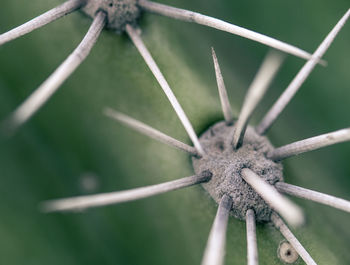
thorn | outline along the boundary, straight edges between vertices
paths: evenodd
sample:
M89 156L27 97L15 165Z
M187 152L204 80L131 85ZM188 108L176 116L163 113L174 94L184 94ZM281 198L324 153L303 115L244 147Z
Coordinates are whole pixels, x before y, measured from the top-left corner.
M313 137L292 143L275 149L270 152L267 156L271 159L275 161L279 161L289 157L303 153L308 152L339 143L347 141L350 141L350 128L345 128L347 129L343 129L329 133Z
M271 216L271 220L274 225L282 234L285 238L293 247L298 253L303 260L304 260L307 265L317 265L310 255L301 244L298 240L288 228L281 218L275 213L274 212Z
M216 77L217 84L221 103L221 105L224 117L227 125L232 125L233 121L233 118L232 111L227 93L227 92L221 72L220 67L214 48L212 46L212 54L214 65Z
M146 11L154 13L179 20L187 22L191 22L199 24L246 38L263 44L284 52L288 53L301 58L309 60L311 58L311 54L296 47L273 38L267 36L244 28L236 25L231 24L222 20L194 12L161 4L146 0L139 0L138 5Z
M274 185L280 192L295 196L301 198L305 199L319 203L333 207L350 213L350 201L349 201L333 196L319 192L304 188L290 184L289 184L282 182L278 182Z
M104 12L99 12L96 16L87 33L82 41L69 57L57 68L51 76L28 97L9 117L5 122L13 132L15 131L32 117L51 97L84 60L89 54L104 26L106 21L106 16Z
M312 56L305 64L286 89L276 102L274 104L265 116L259 125L256 130L260 135L266 134L267 131L272 125L278 117L294 96L304 82L311 73L314 68L334 40L337 35L346 22L350 15L350 9L349 9L327 36L324 40L319 46Z
M104 108L104 114L109 117L120 122L129 127L149 137L159 141L176 148L186 152L194 156L199 156L195 148L177 140L151 127L141 122L121 113L114 110L110 108Z
M254 210L250 209L246 212L246 221L247 241L247 256L248 260L247 264L250 265L259 265L258 258L257 240L256 235L256 222Z
M121 191L84 196L47 201L42 203L39 207L41 211L46 213L51 212L80 210L95 207L99 207L108 205L121 203L140 199L145 198L190 186L209 181L210 177L204 174L184 178L155 185L132 189L131 190Z
M251 170L247 168L242 170L241 175L244 180L270 205L272 209L276 210L279 213L293 226L301 226L304 222L304 216L302 211L300 208L287 198L283 196L278 192L274 186L269 184L265 181L259 176Z
M249 121L253 113L258 105L265 94L274 77L275 77L283 62L285 57L282 54L275 51L270 51L267 55L264 60L253 81L249 88L247 93L238 119L235 125L234 129L234 133L232 143L234 149L238 149L242 145L245 132Z
M205 153L193 128L185 113L182 108L170 87L153 58L148 50L139 34L138 35L137 30L130 25L126 25L126 31L130 38L145 61L151 71L157 80L167 97L183 125L199 154L203 156Z
M206 247L201 264L202 265L223 265L224 261L224 257L226 245L226 236L227 228L229 213L231 209L232 205L232 200L228 195L224 195L221 200L219 205L215 219L210 232Z
M69 0L62 4L23 24L7 32L0 35L0 46L10 41L18 38L33 31L66 15L80 8L85 4L86 0Z

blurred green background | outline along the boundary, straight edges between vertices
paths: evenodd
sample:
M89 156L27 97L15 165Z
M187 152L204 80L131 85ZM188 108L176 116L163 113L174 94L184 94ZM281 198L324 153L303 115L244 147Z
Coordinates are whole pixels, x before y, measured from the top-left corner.
M191 143L162 91L135 48L126 36L104 31L88 59L43 108L11 139L2 139L0 147L0 264L51 264L153 264L199 264L216 210L216 205L200 187L193 187L139 201L77 213L55 214L41 214L37 207L41 201L54 198L125 189L152 184L183 177L193 174L189 156L136 133L103 116L101 111L106 105L119 110L183 141ZM189 24L146 13L140 21L144 39L198 133L222 117L210 51L211 46L215 47L232 104L237 114L245 93L268 49L262 45L242 38L194 24ZM312 52L350 6L348 0L290 1L232 1L168 0L162 2L208 14L287 42ZM349 126L350 80L350 25L346 25L326 55L327 67L318 66L270 131L269 136L275 146ZM78 12L53 23L24 37L0 47L0 120L4 119L19 104L56 68L81 40L92 21ZM305 210L308 221L306 226L294 232L319 265L350 264L350 245L349 214L310 202L295 199ZM350 143L345 143L289 159L285 163L285 181L350 199ZM2 0L0 12L0 32L4 32L59 4L61 0ZM289 56L253 119L255 125L292 79L303 64L303 60ZM246 258L245 223L231 218L228 230L226 264L245 264ZM282 236L269 225L258 225L258 236L260 264L281 264L275 253ZM95 189L85 190L82 184L91 178L96 181Z

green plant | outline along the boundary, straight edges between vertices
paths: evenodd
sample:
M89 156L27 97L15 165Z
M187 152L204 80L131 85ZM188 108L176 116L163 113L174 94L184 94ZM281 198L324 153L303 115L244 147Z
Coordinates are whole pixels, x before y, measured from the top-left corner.
M103 182L105 186L100 189L109 190L112 185L121 189L124 187L137 186L144 183L139 183L143 181L148 184L150 179L129 179L142 173L146 175L154 175L156 172L159 177L162 171L166 178L178 178L179 175L188 175L185 168L179 169L180 166L186 165L186 159L171 150L164 148L153 142L148 142L148 145L142 145L144 153L139 152L139 145L132 146L120 139L129 139L129 143L133 141L127 135L129 131L116 132L120 141L118 141L118 146L121 150L111 150L110 146L113 146L114 139L105 128L103 129L102 126L106 126L105 121L100 117L100 109L102 105L113 105L133 116L140 115L140 119L151 121L151 123L159 128L164 128L163 131L173 131L172 135L185 137L178 128L181 128L177 122L176 117L173 116L174 125L172 122L165 125L161 121L162 117L164 121L168 115L171 115L171 109L167 107L166 100L159 102L159 106L152 102L157 102L161 100L158 98L155 100L154 97L157 89L151 90L154 84L151 76L141 74L141 67L132 62L138 62L138 57L136 53L132 53L127 40L117 40L113 34L108 35L107 32L105 37L107 39L103 40L103 46L97 53L95 60L101 64L91 66L84 70L92 73L96 72L96 69L103 67L105 80L99 80L100 86L106 85L106 87L115 82L111 81L118 77L118 80L124 80L121 78L127 76L130 77L125 81L121 81L120 87L118 86L118 93L109 91L103 91L105 93L102 96L90 97L96 93L95 85L84 91L77 91L69 96L73 95L73 97L69 97L72 102L80 102L81 112L75 111L75 106L72 105L70 109L62 109L62 104L51 107L52 109L47 113L33 121L36 126L30 125L19 134L14 142L8 142L4 145L3 154L4 158L3 161L6 172L11 172L11 179L17 179L12 176L18 176L18 180L22 180L23 176L29 172L20 172L22 167L25 168L27 159L30 161L48 156L48 161L53 164L54 170L47 170L55 175L63 175L66 177L65 181L59 180L57 183L52 183L44 177L28 180L32 185L21 185L12 186L18 188L27 190L31 196L26 196L22 193L24 200L30 204L30 197L33 196L32 206L35 205L38 201L46 198L62 196L63 193L68 195L75 194L74 189L78 187L68 187L73 190L68 190L67 187L61 187L62 183L69 183L68 178L74 175L77 175L83 171L98 171L98 175L103 175ZM155 242L158 237L158 248L152 249L147 247L144 250L145 255L139 252L138 257L131 256L125 260L132 262L137 262L138 258L150 263L156 263L157 260L159 263L169 263L175 262L171 259L172 256L171 253L177 253L177 250L181 250L184 256L179 258L184 259L184 262L191 262L188 259L198 260L198 257L204 246L198 246L190 243L197 242L197 240L191 241L191 238L198 236L202 233L203 245L205 243L206 233L203 233L203 229L198 229L198 232L192 231L191 233L182 234L187 237L185 244L192 247L187 250L185 246L180 246L174 242L174 245L166 247L160 243L167 238L164 236L164 232L172 233L176 237L178 231L171 231L170 227L176 226L181 223L183 228L190 229L192 226L193 219L204 223L198 223L208 227L211 223L211 218L203 222L203 216L211 216L209 212L215 208L210 202L206 202L205 197L198 188L197 193L191 195L183 195L182 202L189 205L196 199L202 202L199 209L193 210L193 208L185 210L178 209L179 203L173 200L180 200L176 197L164 198L164 201L157 205L171 206L170 215L162 219L164 222L169 221L168 229L162 230L162 226L166 226L166 223L157 224L157 221L154 220L154 213L159 211L152 212L155 200L152 201L147 208L153 223L150 223L148 225L157 227L157 231L155 230L155 235L158 233L159 237L155 236ZM184 49L187 51L188 48L190 51L185 53L187 57L180 60L174 57L170 65L181 66L185 73L176 72L176 68L173 71L175 76L170 81L179 86L179 91L177 93L182 94L181 99L186 107L186 102L189 102L191 98L186 96L189 91L186 91L186 87L190 83L193 90L192 93L197 92L199 94L200 91L200 100L198 106L188 105L189 112L197 128L206 128L212 121L206 120L209 115L213 120L219 117L218 104L214 104L211 95L214 95L215 91L212 87L206 88L206 82L200 82L199 79L207 78L193 73L200 72L202 68L205 69L204 64L193 70L193 67L187 67L192 64L186 60L190 54L191 57L196 58L196 53L191 50L191 46L186 42L186 49L179 43L179 52L177 55L185 54L180 52ZM104 211L102 213L93 212L89 213L89 218L86 215L80 217L64 217L64 218L56 216L54 220L64 219L63 222L67 222L66 228L72 227L72 220L79 222L79 227L96 228L97 226L104 227L103 224L110 224L110 220L120 220L123 210L119 206L114 213ZM153 32L145 36L153 36L145 40L150 41L155 50L159 51L159 57L163 51L166 50L162 57L157 58L160 62L161 58L166 58L163 63L165 69L171 55L166 47L170 46L159 44L166 32L159 33L159 23L148 21L143 22L151 29L147 29ZM109 239L111 243L109 246L100 251L107 251L108 249L113 253L113 242L115 237L112 236L115 233L122 233L112 225L108 227L103 239L108 242ZM116 50L110 47L118 46L118 51L120 47L124 47L126 51L126 59L115 63L110 60L110 57ZM32 151L29 151L22 154L27 154L22 161L17 152L27 147L29 150L32 150L29 145L32 144L35 146L33 148L35 150L37 145L40 146L39 152L49 152L43 156L33 156ZM275 255L276 242L263 250L267 252L262 253L262 256L267 255L267 262L270 262L270 264L277 263ZM145 223L137 220L141 215L136 215L141 213L144 206L139 204L138 211L132 211L132 209L124 209L129 212L128 216L137 218L130 222L134 222L134 226L130 225L130 228L135 227L135 223ZM320 252L317 254L323 256L324 263L332 262L336 264L336 257L331 257L323 252L322 242L317 241L318 247L321 245ZM134 161L142 161L147 158L142 155L147 153L152 154L160 159L156 161L152 159L148 163L135 164ZM31 217L29 220L42 220L43 216L32 213L32 211L25 211L24 216ZM6 65L7 69L4 69L6 83L11 83L11 75L15 71L10 71L10 64ZM238 236L237 243L235 239L229 239L229 245L242 246L245 244L239 243L244 238L244 235ZM148 91L140 89L139 90L130 90L129 86L134 87L130 84L131 80L135 82L135 87L147 87L144 85L150 82ZM91 255L95 260L91 260L91 263L101 262L104 255L101 254L99 257L98 254L102 252L97 251L93 253L98 255ZM78 86L87 85L87 88L90 82L82 80L83 75L77 77L76 83L73 83ZM73 27L75 29L81 26L81 17L76 17L74 23L71 23L68 28ZM115 258L120 257L126 257L127 253L131 253L126 251L121 254L111 257L110 262L118 260ZM33 173L42 168L42 165L46 163L37 162L36 166L33 165ZM126 242L126 248L128 244L136 248L139 246L139 250L142 245L138 242ZM91 229L84 231L84 236L97 236ZM324 234L314 233L311 235L311 232L316 232L311 229L310 236L315 237L319 234L321 239L328 232L322 231ZM16 88L24 80L13 79L12 81ZM240 261L240 258L235 257L233 253L228 258L238 262ZM5 185L6 183L11 184L10 179L5 178L4 189L12 185ZM88 256L78 255L84 263L88 263L88 260L84 260ZM74 243L74 239L77 240L76 243L80 243L79 236L71 235ZM236 228L244 230L242 224L235 222ZM57 130L58 127L71 128L71 131ZM276 236L270 231L260 231L260 233L268 233L269 236ZM124 155L126 148L132 152L132 155ZM79 254L79 244L72 243L78 251L74 252ZM119 97L127 91L127 100ZM114 174L118 174L120 177L119 181L113 179ZM67 95L62 95L62 102L67 102ZM35 237L28 237L28 242L35 242ZM10 194L4 201L14 201L10 199L13 198ZM136 232L139 237L144 232L143 229ZM137 109L130 107L132 102L139 107ZM55 125L52 124L52 113L59 116L54 116ZM129 235L133 233L132 229L124 232ZM54 184L50 189L45 188L45 185ZM159 164L159 161L166 160L169 163ZM332 250L341 252L340 248L334 247ZM333 242L341 242L341 239L335 238ZM60 115L65 116L63 120L57 119ZM139 143L144 141L144 138L139 137ZM50 53L50 60L54 60L52 53ZM16 207L16 213L23 207ZM195 218L196 214L200 214L201 218ZM89 113L91 115L87 118L84 113ZM87 129L94 128L96 130L92 132ZM154 181L160 182L156 175ZM171 40L175 39L173 35L169 36ZM45 54L45 48L39 52ZM36 82L32 80L25 80L25 82ZM305 238L308 238L308 232L305 232ZM308 163L306 168L309 168L312 163ZM92 239L91 242L96 242L97 238ZM156 120L154 113L159 114ZM14 156L8 155L9 153L14 152ZM108 215L115 214L113 219ZM192 80L197 78L198 84ZM171 215L175 208L176 214ZM42 143L48 138L48 143ZM177 170L172 170L173 165ZM17 216L10 211L12 216ZM173 27L170 25L167 31ZM107 57L109 65L106 65ZM204 60L198 57L198 61ZM115 73L115 69L121 70ZM21 168L17 168L16 165L20 165ZM97 225L94 222L102 222ZM186 251L189 257L185 257ZM76 33L72 32L74 38ZM110 130L115 127L111 125ZM49 228L51 224L46 223ZM68 155L71 159L65 158ZM5 163L10 160L12 163ZM106 80L109 75L110 80ZM6 88L4 84L4 90L6 92ZM12 96L8 96L6 101ZM67 114L72 114L69 118ZM346 170L346 166L341 168ZM166 213L168 211L161 208ZM189 222L184 219L189 218ZM269 245L264 241L264 245ZM34 195L30 192L35 191ZM59 224L56 228L60 229ZM13 233L17 232L14 228ZM63 25L57 26L57 29ZM194 36L188 36L189 39ZM234 105L237 105L238 99ZM71 137L75 135L76 139ZM186 30L182 34L186 34ZM151 103L149 105L143 103ZM160 106L162 110L159 112ZM16 170L20 171L16 174ZM173 68L170 66L170 71ZM89 142L89 145L84 144ZM100 156L104 155L103 159ZM27 168L33 163L30 163ZM313 179L310 177L310 182ZM327 226L327 229L332 229ZM171 254L166 257L166 254ZM246 258L241 257L241 260ZM18 46L16 51L18 53ZM51 217L44 217L44 218L51 218ZM49 36L53 35L48 33ZM198 51L197 56L200 54ZM153 169L156 168L157 172ZM203 41L200 42L203 45ZM8 55L11 58L11 54ZM137 104L138 100L140 104ZM286 133L286 137L289 135ZM100 138L103 135L103 139ZM11 165L14 165L13 169ZM40 185L34 185L35 183ZM179 242L182 242L181 238Z

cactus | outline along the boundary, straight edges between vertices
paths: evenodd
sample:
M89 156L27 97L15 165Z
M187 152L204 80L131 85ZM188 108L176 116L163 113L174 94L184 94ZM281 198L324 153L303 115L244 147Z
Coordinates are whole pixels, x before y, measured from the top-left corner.
M187 143L189 139L158 85L128 38L105 30L90 56L48 104L10 139L2 139L1 148L2 179L0 208L4 214L0 223L2 252L1 263L66 264L192 264L200 261L217 206L200 187L192 188L125 205L113 206L76 214L60 214L44 215L37 210L38 202L51 198L124 189L176 179L194 173L188 156L132 132L109 121L100 111L106 106L110 106L139 119ZM267 50L264 46L223 33L146 14L140 22L145 41L159 64L190 119L197 133L201 133L216 121L222 119L210 54L210 46L216 47L233 107L239 109L250 80ZM32 34L0 48L0 101L1 118L5 118L42 80L46 78L81 39L92 20L77 12ZM326 68L318 67L294 101L269 134L271 141L279 145L338 128L344 127L349 92L347 91L349 62L347 54L349 40L347 26L325 58L330 66ZM325 1L314 7L305 2L296 7L294 3L287 4L274 1L253 6L246 3L187 1L176 1L171 4L213 15L273 36L311 51L316 47L348 7L346 2L329 3ZM308 222L305 227L294 232L320 264L348 264L350 259L347 249L349 216L333 209L298 200L305 210ZM288 181L349 199L349 167L347 161L348 143L289 160L286 164L285 174ZM3 0L0 22L2 32L61 2L35 0L20 5L15 1ZM229 221L226 264L245 264L245 223L233 219ZM280 264L276 251L282 237L269 226L261 225L257 227L261 264ZM290 56L268 94L260 112L264 113L291 80L304 62ZM259 121L262 115L252 122Z

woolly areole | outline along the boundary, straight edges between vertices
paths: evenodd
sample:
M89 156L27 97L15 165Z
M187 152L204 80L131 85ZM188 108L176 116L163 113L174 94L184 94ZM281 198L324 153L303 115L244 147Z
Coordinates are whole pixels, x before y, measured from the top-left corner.
M234 126L228 126L223 122L219 122L203 133L200 138L200 142L207 154L200 158L193 157L192 160L194 169L197 175L206 170L212 173L212 179L207 183L201 184L204 188L218 204L225 193L233 199L233 205L231 210L231 214L238 219L245 220L246 211L250 208L254 210L258 222L265 222L270 221L271 209L265 202L242 178L240 174L243 168L249 168L270 184L274 184L279 181L283 181L283 168L281 164L266 158L266 153L274 148L266 137L258 135L252 127L248 126L244 139L243 145L238 150L234 150L231 143Z
M98 11L104 11L107 15L107 27L111 29L115 30L119 32L124 31L126 24L136 25L136 21L140 15L141 11L137 4L137 0L87 0L87 4L83 7L82 11L93 19Z

